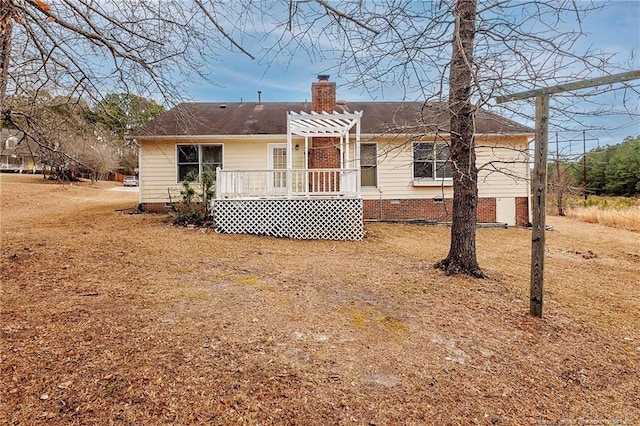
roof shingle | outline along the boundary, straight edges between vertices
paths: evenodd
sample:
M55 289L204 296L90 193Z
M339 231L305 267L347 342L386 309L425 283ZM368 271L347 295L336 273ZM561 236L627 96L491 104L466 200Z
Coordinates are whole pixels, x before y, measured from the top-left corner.
M290 102L248 103L183 103L132 132L131 137L201 136L234 135L285 135L287 130L287 112L311 112L311 102ZM347 102L337 101L336 112L349 112L362 111L361 134L427 133L448 132L449 116L445 104L426 104L419 102ZM535 130L485 110L479 110L476 116L476 133L481 134L532 134Z

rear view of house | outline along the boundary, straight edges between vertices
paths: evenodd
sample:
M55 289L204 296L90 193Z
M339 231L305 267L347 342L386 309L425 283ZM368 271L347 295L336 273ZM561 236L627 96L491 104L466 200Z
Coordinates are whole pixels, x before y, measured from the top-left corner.
M221 232L262 234L307 239L362 239L364 220L417 220L439 222L450 222L453 193L452 170L449 156L448 113L444 105L413 102L351 102L336 100L336 84L319 75L319 81L312 83L312 102L238 103L189 103L181 104L137 130L133 136L140 146L140 205L148 211L164 210L179 192L181 183L189 172L216 171L216 198L212 204L216 228ZM527 147L534 130L481 109L476 116L476 137L479 174L479 222L525 225L528 221L528 201L529 193Z

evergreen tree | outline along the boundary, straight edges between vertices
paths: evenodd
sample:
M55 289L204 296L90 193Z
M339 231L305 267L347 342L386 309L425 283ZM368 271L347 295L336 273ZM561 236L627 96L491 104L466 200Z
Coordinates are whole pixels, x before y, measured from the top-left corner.
M591 193L598 195L606 195L629 196L640 195L640 136L628 137L620 144L593 149L586 154L587 180L587 190ZM581 187L583 176L582 158L579 163L574 164L571 169L571 173L576 185Z
M640 194L640 136L635 138L627 137L622 144L616 146L611 157L607 163L605 173L606 180L604 188L607 194L614 195L630 196Z

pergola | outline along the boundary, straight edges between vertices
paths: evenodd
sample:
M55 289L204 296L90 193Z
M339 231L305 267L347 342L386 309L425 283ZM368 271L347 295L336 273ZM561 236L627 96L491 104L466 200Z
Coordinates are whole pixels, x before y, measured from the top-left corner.
M293 135L304 137L304 163L306 168L308 164L309 137L322 137L339 138L340 158L340 168L343 169L347 165L351 163L350 154L350 132L355 126L355 148L353 161L356 169L360 168L360 130L362 111L351 113L328 113L324 112L320 113L313 112L309 113L303 112L297 113L290 111L287 115L287 169L292 169L293 163L292 148L292 141Z
M287 112L287 137L286 170L257 170L224 171L218 168L217 195L214 205L216 228L219 232L257 234L302 239L360 240L363 236L363 200L359 193L360 143L360 131L362 112L348 113L323 113ZM308 169L310 141L311 137L339 139L340 157L340 167ZM293 136L304 138L304 169L293 170ZM283 187L271 188L269 182L274 180L281 184L286 182L286 193L280 191ZM353 153L350 144L355 136Z

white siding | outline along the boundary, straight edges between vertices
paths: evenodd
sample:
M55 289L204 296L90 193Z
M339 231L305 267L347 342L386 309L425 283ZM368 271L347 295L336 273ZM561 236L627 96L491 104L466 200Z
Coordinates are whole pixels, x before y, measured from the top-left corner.
M364 199L413 199L443 197L452 197L452 190L450 181L435 181L429 186L413 186L413 150L411 142L399 143L380 141L378 145L378 188L365 188L362 192Z
M529 195L529 185L527 143L526 137L510 139L506 137L498 137L491 139L478 141L477 158L477 164L479 169L478 182L479 197L525 197Z
M186 139L157 141L149 140L140 141L140 203L164 203L169 202L168 190L171 191L171 196L174 202L179 198L181 185L177 180L177 169L176 144L219 144L223 146L223 168L227 170L252 170L267 169L268 161L268 143L286 143L286 137L260 138L251 139L249 135L246 139L215 139L207 140L199 139L190 141ZM294 168L302 167L303 162L304 140L294 139L293 146L297 143L301 146L298 151L293 150L294 160Z
M524 136L512 137L498 136L493 138L483 137L478 139L477 164L480 169L478 187L480 197L524 197L529 195L527 154L526 156L527 138ZM393 142L378 140L378 188L362 188L363 199L428 199L438 197L450 198L453 196L452 181L436 181L426 186L418 186L413 184L413 157L412 146L411 142L397 141ZM367 139L366 143L373 142Z
M179 193L180 186L176 184L176 177L177 173L176 164L176 144L172 141L140 141L140 203L169 202L168 189L172 190L172 196Z
M227 139L163 141L141 141L140 160L140 203L169 202L168 189L172 191L172 197L178 197L181 186L177 181L176 150L176 143L185 144L192 143L201 144L210 143L223 145L223 168L227 170L259 170L268 168L268 143L286 143L286 136L269 138L248 136L244 139ZM527 136L497 136L478 138L477 163L480 169L478 186L480 197L524 197L529 195L527 152ZM451 181L438 181L429 186L413 186L413 156L411 143L398 140L393 141L378 139L378 188L362 188L363 199L428 199L438 197L451 198L453 193ZM300 149L294 152L293 168L302 168L304 155L304 139L295 138L292 145L299 144ZM363 139L363 142L370 143L376 141Z

